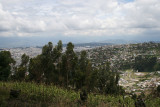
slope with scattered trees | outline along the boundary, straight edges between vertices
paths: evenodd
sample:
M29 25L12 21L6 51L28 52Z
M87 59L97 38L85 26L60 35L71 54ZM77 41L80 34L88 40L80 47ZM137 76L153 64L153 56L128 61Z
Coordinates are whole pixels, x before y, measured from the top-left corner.
M119 74L111 71L109 62L106 62L106 64L97 69L97 68L92 67L90 60L87 58L87 54L86 51L81 51L80 55L78 56L74 51L74 46L70 41L67 45L66 50L63 54L62 51L62 45L63 47L62 41L59 41L55 47L51 42L42 47L42 53L36 57L32 58L30 58L25 54L22 55L21 60L21 64L17 67L16 67L12 65L13 75L10 76L11 77L4 80L8 80L10 79L14 81L33 81L37 83L53 84L62 87L69 89L79 90L84 89L89 92L96 92L106 94L119 94L124 92L122 88L118 84L119 78ZM8 76L8 77L11 73L9 68ZM5 51L0 52L4 54ZM12 67L9 64L8 67ZM1 71L4 73L7 71ZM10 54L9 51L8 54Z
M21 58L21 64L16 67L14 59L11 58L10 52L6 51L0 51L0 81L4 81L0 83L0 98L1 102L0 103L5 105L12 104L23 104L20 106L35 106L52 105L54 104L58 106L84 106L82 105L91 106L132 106L134 107L134 103L139 105L143 104L150 105L150 102L156 106L159 104L160 99L156 97L153 103L147 96L144 103L142 97L143 96L133 98L129 97L124 97L126 94L121 86L118 85L120 77L118 73L111 70L110 64L107 60L103 66L95 67L92 66L92 62L87 58L87 52L82 50L78 56L74 51L74 46L70 41L67 45L66 50L63 54L62 51L63 47L62 41L59 41L57 45L55 46L50 42L44 46L43 46L41 54L33 58L29 58L26 54L23 54ZM146 65L154 65L150 68L147 68L147 70L155 69L159 69L159 65L155 61L155 57L148 57L143 60L138 60L143 58L139 57L136 60L135 69L140 69L138 70L144 69L143 65L148 66ZM156 92L154 93L159 93L159 87ZM143 61L143 63L140 67L140 65ZM9 100L5 99L9 97ZM18 93L20 95L18 98ZM26 102L22 101L26 100Z

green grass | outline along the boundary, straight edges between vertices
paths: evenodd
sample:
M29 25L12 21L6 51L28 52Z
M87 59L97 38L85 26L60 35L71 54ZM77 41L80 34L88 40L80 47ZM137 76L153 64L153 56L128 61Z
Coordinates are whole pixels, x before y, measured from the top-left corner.
M148 107L160 107L160 98L151 98L153 99L149 98L151 99L147 99L145 102Z
M49 85L49 86L42 84L39 85L35 83L17 82L0 82L0 94L1 94L0 98L3 99L2 102L5 106L6 104L15 105L24 106L28 105L30 106L34 105L39 106L45 105L48 106L50 105L59 106L63 107L64 106L72 107L81 106L84 105L82 104L79 104L80 98L80 92L76 92L76 91L59 88L53 85ZM124 101L122 96L114 96L110 95L106 96L104 95L100 95L92 94L92 93L88 95L88 101L83 104L89 107L103 106L112 107L117 107L122 105L131 106L135 103L134 102L131 98L124 99ZM21 90L21 93L19 97L20 98L14 99L7 100L9 99L9 95L10 89ZM128 104L128 99L131 102L129 103Z
M119 107L123 106L128 107L134 107L134 100L130 98L132 97L127 97L123 98L122 96L118 96L108 95L107 96L98 94L92 94L94 93L88 94L88 98L86 102L81 102L80 99L80 92L76 92L76 91L59 88L53 85L38 84L34 83L18 82L0 82L0 107L10 106L11 107L20 107L24 106L31 107L49 107L47 106L54 107L79 107L83 106L90 107ZM21 90L21 93L19 97L15 99L10 99L9 97L10 89ZM155 105L151 107L158 107L157 104L159 104L160 99L156 99L152 100L146 100L146 104L150 105L146 107L148 107L152 104Z

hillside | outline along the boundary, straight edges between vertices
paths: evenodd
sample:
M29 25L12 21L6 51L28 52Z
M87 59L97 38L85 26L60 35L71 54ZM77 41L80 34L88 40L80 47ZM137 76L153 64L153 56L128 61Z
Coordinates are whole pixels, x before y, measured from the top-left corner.
M153 57L151 56L157 57L157 60L160 61L160 43L148 42L149 43L144 43L130 44L116 45L104 46L92 49L91 49L87 51L88 57L91 61L93 66L96 67L98 67L104 65L107 61L110 62L112 70L116 71L119 70L134 69L134 65L136 57L142 56L143 57Z
M90 93L88 95L87 101L83 102L80 98L80 92L78 91L68 90L61 88L59 88L53 85L37 84L33 83L19 82L0 82L0 106L4 107L6 106L15 107L29 106L43 107L41 106L49 107L47 106L54 107L85 107L83 106L92 107L107 107L117 107L125 105L125 106L134 107L134 100L133 100L129 97L125 97L123 100L123 96L114 96L110 95L106 96L98 94ZM21 90L19 97L15 98L11 98L10 95L10 90L12 89L17 90Z
M6 106L11 105L16 106L39 106L37 107L46 106L58 106L62 107L67 106L67 107L74 106L85 106L89 107L98 106L117 107L121 106L132 107L136 106L145 107L145 106L150 107L151 105L154 107L160 105L160 74L158 70L160 69L159 54L159 48L160 44L154 43L133 44L127 45L116 45L100 47L85 51L81 51L80 53L74 51L74 45L70 41L67 45L65 52L63 52L63 47L62 41L59 41L56 46L53 46L52 42L50 42L44 46L43 46L41 54L31 58L25 54L22 55L20 64L17 66L14 60L9 51L0 51L0 58L1 61L0 66L0 92L1 106ZM123 65L128 63L127 67ZM92 54L90 57L90 51Z
M125 89L127 93L137 93L135 94L140 95L141 93L142 92L146 94L146 95L151 93L153 89L154 90L159 84L160 86L160 73L158 72L135 72L132 70L128 70L121 72L121 76L120 74L121 77L119 81L119 85L123 86Z
M0 106L3 107L7 106L14 107L19 107L26 106L33 107L31 106L41 107L45 106L46 107L58 107L84 107L84 106L91 107L118 107L122 106L129 107L134 107L134 105L135 101L128 96L122 97L124 96L118 96L108 95L106 96L98 94L90 93L88 95L86 102L82 102L80 99L80 92L78 91L68 90L61 88L59 88L53 85L49 85L31 83L21 82L0 82ZM160 103L160 98L147 98L145 101L146 107L158 107ZM12 89L17 90L22 90L17 98L12 98L10 95L10 90Z

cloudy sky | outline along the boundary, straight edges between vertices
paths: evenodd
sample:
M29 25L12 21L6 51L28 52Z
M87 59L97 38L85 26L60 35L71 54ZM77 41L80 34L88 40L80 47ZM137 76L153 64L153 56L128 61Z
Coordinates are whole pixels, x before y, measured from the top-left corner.
M132 39L130 40L143 39L150 40L160 38L160 0L0 0L0 37L32 37L36 36L47 37L51 36L54 37L62 36L68 38L66 37L81 38L101 38L105 39L110 38Z

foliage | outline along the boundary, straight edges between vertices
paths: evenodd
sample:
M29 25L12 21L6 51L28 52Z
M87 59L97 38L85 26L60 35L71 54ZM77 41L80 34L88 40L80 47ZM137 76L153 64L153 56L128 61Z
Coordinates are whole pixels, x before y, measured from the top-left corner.
M31 81L34 81L39 83L39 82L43 80L42 77L43 79L43 71L41 59L41 55L36 56L38 57L32 58L30 59L29 68L29 78L27 78Z
M157 90L158 93L160 93L160 85L158 85Z
M155 72L156 71L160 71L160 63L156 63L154 67Z
M21 63L19 67L16 67L15 72L16 73L12 76L14 76L14 80L22 81L25 80L26 73L28 72L28 66L29 60L29 56L28 56L25 54L24 53L21 57Z
M160 98L156 98L152 97L147 99L146 98L145 105L146 103L146 107L159 107L160 103Z
M154 67L157 62L157 57L153 56L143 56L143 57L140 55L136 57L135 60L134 69L139 71L140 72L150 72L154 70Z
M24 67L28 64L29 60L29 56L28 56L25 54L24 53L21 57L21 62L20 66Z
M6 81L10 75L11 73L11 63L14 64L15 64L15 62L13 58L12 59L11 55L9 51L1 51L0 54L0 81Z
M33 81L38 83L53 84L70 89L80 90L84 89L88 91L89 92L96 92L106 94L122 94L123 90L122 87L118 86L119 76L119 74L115 72L112 72L110 67L110 63L108 62L103 66L99 68L92 67L92 64L87 57L87 52L82 50L79 56L74 52L74 46L70 41L67 45L66 50L63 54L62 51L62 41L59 41L56 46L53 46L52 42L47 42L49 43L42 47L42 53L39 55L29 60L29 56L25 54L23 54L21 58L21 63L19 67L15 70L14 79L20 81Z
M2 94L0 94L0 98L4 97L3 98L3 105L10 105L11 107L15 105L20 106L27 106L25 105L32 106L52 106L50 105L59 106L63 106L68 107L72 106L76 107L85 106L90 107L103 106L107 106L111 107L112 106L117 107L125 105L125 106L134 107L134 100L128 97L123 99L123 96L117 96L107 95L107 96L95 94L92 93L88 94L88 98L86 102L82 103L79 102L80 98L80 92L76 92L71 90L67 90L62 88L59 88L51 84L50 85L31 83L32 82L25 83L27 82L0 82L0 93L4 93ZM9 99L9 95L10 89L18 90L22 90L18 99Z

